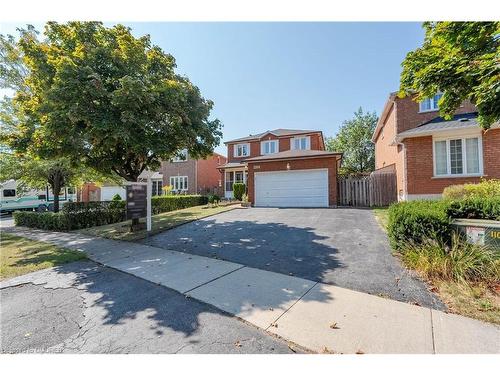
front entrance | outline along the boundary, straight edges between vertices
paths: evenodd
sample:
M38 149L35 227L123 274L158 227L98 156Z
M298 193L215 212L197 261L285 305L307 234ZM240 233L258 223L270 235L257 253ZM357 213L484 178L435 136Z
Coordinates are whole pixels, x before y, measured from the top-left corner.
M255 178L255 206L260 207L329 207L328 170L324 169L315 169L313 170L301 170L266 172L258 172L254 174Z
M242 183L246 184L248 172L244 170L236 170L232 171L226 171L225 174L225 198L226 198L230 199L234 197L233 192L233 184L236 183Z

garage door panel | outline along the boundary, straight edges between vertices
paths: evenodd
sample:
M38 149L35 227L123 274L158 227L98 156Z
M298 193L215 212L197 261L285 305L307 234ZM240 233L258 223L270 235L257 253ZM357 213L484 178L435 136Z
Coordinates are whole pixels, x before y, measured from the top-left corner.
M255 191L256 195L255 204L257 206L290 207L328 207L328 174L327 170L308 170L304 171L297 171L275 172L255 173Z

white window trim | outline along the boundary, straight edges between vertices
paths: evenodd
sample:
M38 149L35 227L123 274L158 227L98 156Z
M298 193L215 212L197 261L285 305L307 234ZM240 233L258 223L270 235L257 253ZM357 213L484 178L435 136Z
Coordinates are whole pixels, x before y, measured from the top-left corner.
M189 181L188 176L170 176L169 180L170 186L171 186L173 191L187 191L189 186ZM181 178L183 182L186 181L186 184L184 184L188 186L183 186L183 188L181 189L175 189L175 180L179 180L179 184L177 185L180 185Z
M185 159L183 159L179 156L174 156L176 157L172 158L172 162L176 162L175 163L179 162L183 162L187 161L188 157L188 154L187 149L182 149L179 154L185 154Z
M234 147L233 153L235 158L241 158L250 156L250 143L237 143L239 144L235 144ZM242 146L246 146L247 150L247 153L248 154L239 156L237 153L238 149L239 146L244 147Z
M261 154L264 155L278 153L279 151L279 141L277 140L267 140L261 142ZM265 148L266 144L270 144L273 143L275 144L275 152L271 153L272 152L267 153L265 152Z
M291 150L296 150L295 145L295 140L301 139L305 138L306 140L306 149L304 150L310 150L310 136L298 136L300 137L295 137L291 138L291 144L290 146Z
M433 108L425 110L422 109L422 102L424 101L419 102L419 113L435 112L439 111L439 107L434 107L434 97L441 94L442 96L442 93L440 92L436 94L431 98L427 98L423 100L428 100L432 99L431 102L431 106L432 104Z
M483 157L482 138L482 134L476 134L464 134L452 136L442 137L433 137L432 141L433 151L433 178L449 178L472 177L478 177L483 176ZM469 138L478 138L478 145L479 173L466 173L467 166L466 145L465 140ZM451 174L451 165L450 144L450 140L456 140L460 138L462 145L462 158L463 174ZM447 163L447 174L436 174L437 161L435 155L436 155L435 144L439 141L446 141Z

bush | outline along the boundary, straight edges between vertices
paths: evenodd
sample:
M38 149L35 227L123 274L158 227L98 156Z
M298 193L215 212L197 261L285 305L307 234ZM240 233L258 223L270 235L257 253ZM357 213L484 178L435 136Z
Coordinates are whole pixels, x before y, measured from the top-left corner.
M152 197L152 214L156 214L195 206L204 205L208 203L208 197L199 195L171 195L167 196L158 196Z
M466 241L458 235L452 235L451 244L449 248L443 243L437 240L428 239L419 244L407 244L402 252L402 260L409 267L418 271L422 274L430 279L435 279L450 280L462 282L479 282L484 281L494 283L500 281L500 254L493 251L483 246L471 244Z
M492 197L484 198L474 197L450 202L446 210L447 214L450 218L468 218L475 219L496 220L500 220L500 196L496 197Z
M112 198L112 201L122 201L122 199L120 195L121 194L116 193Z
M220 200L221 200L219 196L215 194L210 194L208 197L208 203L215 205L219 204Z
M16 211L15 211L13 214L14 221L16 226L22 226L41 229L46 230L63 231L69 229L67 219L65 215L61 212L57 213L49 212Z
M233 186L233 190L234 198L237 200L241 201L242 199L243 194L247 193L246 192L246 185L243 183L234 183Z
M419 244L426 239L434 239L446 243L450 242L452 230L449 218L446 211L448 205L448 201L411 201L407 202L402 202L391 205L389 209L389 217L387 229L392 248L398 251L402 251L408 243Z
M443 197L447 199L451 199L478 198L500 198L500 180L493 179L489 180L483 180L477 184L473 184L453 185L448 187L444 189L443 193Z

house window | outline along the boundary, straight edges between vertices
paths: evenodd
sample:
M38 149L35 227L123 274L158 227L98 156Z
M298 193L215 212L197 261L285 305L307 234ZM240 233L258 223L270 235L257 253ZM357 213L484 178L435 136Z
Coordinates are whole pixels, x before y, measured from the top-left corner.
M293 150L306 150L310 149L310 137L295 137L297 138L292 138L291 144Z
M244 157L249 156L249 144L236 144L234 150L234 156L237 157Z
M184 149L180 151L177 156L175 156L172 160L172 162L182 162L187 160L188 153L187 149Z
M420 112L423 112L436 111L440 108L438 103L443 94L442 93L438 93L431 98L427 98L421 101L420 104Z
M152 183L152 196L155 196L162 195L162 181L160 180L153 180Z
M188 190L188 177L186 176L171 176L170 179L170 185L172 186L172 190L175 191L184 191Z
M268 154L273 154L278 152L278 140L268 140L270 141L265 141L261 142L261 152L263 155Z
M438 140L434 140L434 166L435 176L446 176L477 175L482 173L482 160L481 139L478 137L469 137L465 138L454 138Z

